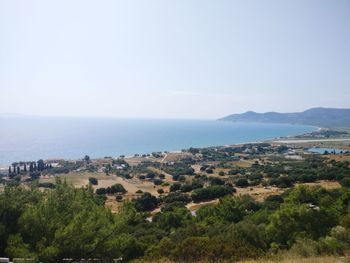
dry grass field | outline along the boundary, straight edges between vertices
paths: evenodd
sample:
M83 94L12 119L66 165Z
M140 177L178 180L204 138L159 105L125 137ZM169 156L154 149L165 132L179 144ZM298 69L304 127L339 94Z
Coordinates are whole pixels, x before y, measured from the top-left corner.
M73 172L66 174L58 174L54 176L45 176L39 179L40 183L44 182L48 182L55 183L55 177L65 180L76 187L80 187L88 185L89 181L88 182L89 177L94 177L98 179L98 185L93 186L95 189L103 187L105 188L113 185L114 184L118 183L122 184L129 193L134 194L138 190L145 192L149 192L155 195L158 195L157 190L153 183L146 181L142 181L136 178L129 179L125 179L121 177L114 175L107 175L101 172Z
M341 188L340 187L342 186L338 183L340 182L332 181L320 180L322 181L308 183L298 184L296 184L296 186L299 185L318 186L320 186L326 189L332 190L331 189Z
M94 177L98 179L98 185L93 186L94 190L101 187L106 188L117 183L122 184L127 191L123 198L125 200L130 200L138 197L140 195L135 192L139 190L143 192L149 192L155 196L159 196L158 189L162 188L167 194L169 191L169 186L155 186L153 183L146 180L141 180L137 178L127 179L114 175L107 175L101 172L72 172L68 174L60 174L53 176L45 176L40 179L39 183L47 182L54 183L57 177L68 182L76 187L80 187L88 185L89 181L89 177ZM268 187L258 186L242 188L237 187L237 192L233 195L249 195L258 201L263 201L267 196L280 194L287 190L282 188L267 186ZM321 186L327 189L333 189L341 187L339 183L334 181L317 181L319 182L305 183L303 185L317 186ZM111 195L112 196L107 196L106 207L111 208L112 212L117 212L123 203L116 201L115 196ZM208 202L194 203L190 203L186 206L189 210L194 211L204 205L216 203L219 201L217 200L213 200ZM171 175L165 173L153 167L152 170L157 173L161 173L165 174L165 182L173 183ZM206 174L209 176L225 178L228 176L219 176L218 172L222 171L227 172L228 169L216 168L213 174ZM194 165L195 172L199 171L200 165Z

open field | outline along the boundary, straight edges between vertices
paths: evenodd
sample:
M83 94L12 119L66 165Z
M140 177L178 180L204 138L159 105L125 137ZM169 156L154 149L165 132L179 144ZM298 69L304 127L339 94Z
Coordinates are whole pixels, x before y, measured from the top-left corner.
M95 177L98 181L98 185L93 186L94 190L95 189L103 187L105 188L117 183L122 184L129 194L135 194L136 191L140 190L144 192L149 192L154 195L158 196L157 189L151 182L146 181L142 181L136 178L129 179L125 179L116 175L107 175L101 172L72 172L68 174L58 174L54 176L47 176L40 178L39 183L47 182L54 183L57 177L72 184L76 187L80 187L85 186L89 184L89 177Z
M106 188L118 183L122 185L128 192L123 196L123 200L130 200L136 198L141 195L136 193L139 189L143 192L150 192L152 195L159 196L157 189L162 188L167 194L169 191L169 186L156 186L148 181L135 178L129 179L125 179L115 175L105 175L104 173L80 172L74 172L67 174L61 174L54 176L40 178L40 183L47 182L54 183L57 177L70 183L77 187L87 186L89 182L88 177L94 177L98 179L98 185L93 186L94 190L101 187ZM244 188L236 187L237 192L233 195L249 195L258 201L262 201L267 197L271 195L277 195L282 193L289 188L281 188L269 186L265 187L259 185ZM323 181L309 183L305 183L302 185L316 186L320 186L326 189L333 189L341 187L338 181L327 181L323 180ZM113 211L117 213L123 202L117 202L114 195L107 195L107 199L105 205ZM185 206L191 211L194 211L205 205L210 204L217 203L218 199L197 203L191 202ZM208 175L214 177L227 178L227 176L219 176L218 172L222 170L226 172L229 169L215 169L215 173ZM166 176L164 181L172 183L174 182L169 174L163 172ZM155 172L159 172L161 171L154 168ZM200 167L195 166L196 170Z

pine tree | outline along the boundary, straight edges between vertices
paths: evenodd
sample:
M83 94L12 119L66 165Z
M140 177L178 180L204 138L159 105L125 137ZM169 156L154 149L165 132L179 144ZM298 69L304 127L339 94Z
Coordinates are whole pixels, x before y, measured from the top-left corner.
M43 160L41 158L37 163L37 167L38 171L43 171L45 168L45 164Z

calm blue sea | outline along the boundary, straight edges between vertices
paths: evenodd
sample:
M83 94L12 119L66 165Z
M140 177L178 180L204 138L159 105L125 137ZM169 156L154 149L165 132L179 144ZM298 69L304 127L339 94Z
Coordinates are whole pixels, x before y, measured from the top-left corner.
M339 149L333 148L323 148L313 147L307 150L313 153L316 153L323 154L327 151L329 153L334 153L339 154L343 152L346 152L346 150Z
M0 164L8 164L15 161L24 161L37 160L41 158L54 158L58 157L70 159L81 158L88 153L92 158L97 157L127 155L149 153L155 151L173 151L193 147L202 147L223 145L263 140L283 136L299 134L315 130L315 127L283 124L235 123L207 120L167 120L133 119L56 118L39 117L0 117Z

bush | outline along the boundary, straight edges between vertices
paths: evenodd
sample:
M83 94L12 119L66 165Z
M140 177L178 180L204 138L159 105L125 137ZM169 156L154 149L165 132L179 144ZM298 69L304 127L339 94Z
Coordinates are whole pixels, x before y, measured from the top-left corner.
M163 199L165 203L181 202L186 203L188 203L192 200L191 199L189 195L177 192L175 193L170 193Z
M146 177L149 178L153 179L156 175L155 173L151 172L147 174Z
M158 206L158 201L156 197L147 192L146 191L143 195L135 200L134 201L136 210L140 212L149 211L153 210L154 209Z
M261 252L257 249L250 245L237 239L233 238L227 240L216 238L211 238L204 236L206 237L188 237L182 240L176 247L173 251L173 256L177 261L182 262L221 262L225 261L232 262L236 262L242 259L247 258L254 258L258 257Z
M187 181L186 180L186 177L184 175L180 175L178 178L178 181L183 182Z
M250 186L249 185L249 183L247 179L245 178L240 178L236 181L235 185L238 187L242 187L242 188Z
M122 186L124 185L122 185L118 183L119 184L115 184L110 187L110 188L108 187L106 191L108 192L106 193L112 193L110 194L119 193L125 193L127 192L125 188Z
M191 196L193 201L196 202L198 202L210 200L217 198L223 197L223 196L231 194L236 191L234 190L236 189L227 186L223 186L215 185L207 188L198 189L194 190Z
M96 189L96 194L99 195L105 195L106 193L106 189L104 188L100 188Z
M343 178L340 182L340 184L344 187L350 187L350 178Z
M109 194L121 193L123 194L127 192L125 188L120 184L115 184L110 187L104 188L100 188L96 189L96 194L100 195Z
M154 182L153 180L154 185L160 185L164 182L160 179L154 179Z
M214 174L212 173L214 172L212 168L209 168L205 170L206 172L206 173L210 174Z
M185 184L181 186L180 191L183 192L188 192L192 191L192 185L190 184Z
M93 185L98 185L98 182L97 178L91 177L89 177L89 183L91 183Z
M176 182L177 183L172 184L170 187L170 192L174 192L180 190L181 186L181 184Z
M226 182L221 179L216 177L211 177L209 178L211 185L224 185L225 183Z
M269 181L269 185L274 186L281 187L279 188L284 188L291 187L293 184L290 178L286 176L281 176L277 178L270 178Z

